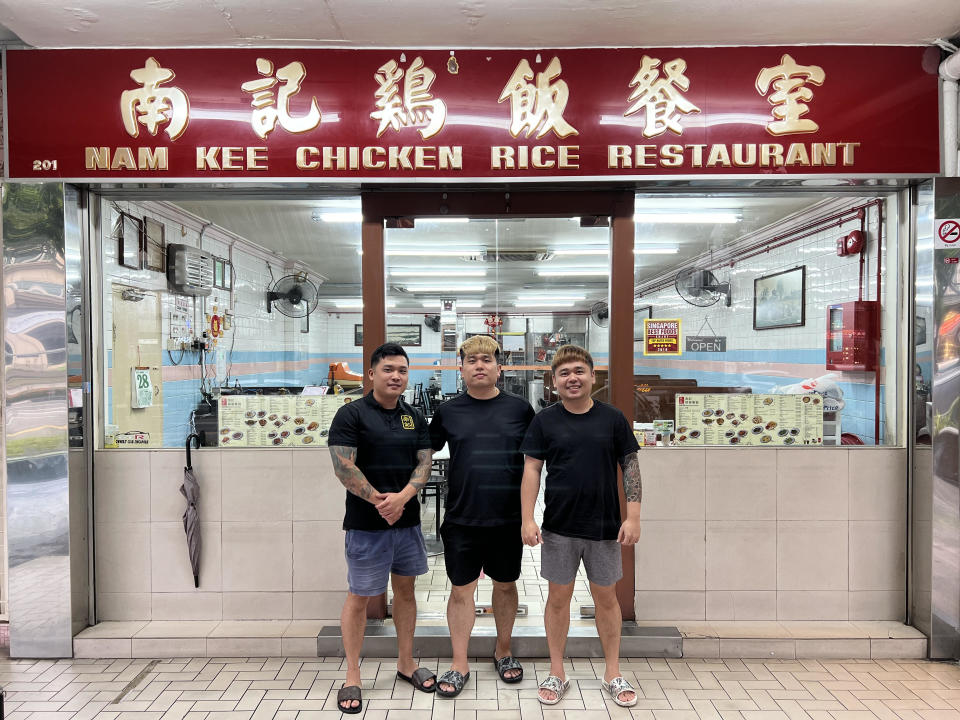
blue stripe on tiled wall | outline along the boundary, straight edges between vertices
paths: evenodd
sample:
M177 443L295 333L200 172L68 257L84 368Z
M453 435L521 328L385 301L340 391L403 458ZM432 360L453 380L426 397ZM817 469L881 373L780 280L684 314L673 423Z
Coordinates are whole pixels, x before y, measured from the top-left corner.
M665 378L694 377L701 385L733 386L742 385L751 387L756 392L765 392L775 386L794 383L807 378L765 374L712 371L691 371L684 368L684 361L759 362L773 365L783 363L812 365L810 375L824 374L825 351L819 348L809 349L738 350L721 354L687 352L675 364L662 366L636 365L635 372L639 374L658 374ZM327 358L347 360L354 372L361 372L362 352L311 353L296 351L233 351L232 363L323 360L304 370L237 375L244 387L319 384L327 378ZM188 431L188 417L200 400L198 379L164 382L164 445L170 447L182 446ZM857 434L866 444L872 444L874 429L874 388L872 384L840 382L846 404L842 417L842 431ZM409 384L423 383L428 386L435 370L411 370ZM434 362L439 356L434 352L408 352L412 363ZM452 392L456 382L456 372L446 370L443 374L444 391ZM112 422L112 389L107 389L107 422ZM186 353L181 365L197 364L196 353ZM607 363L608 353L594 352L592 357L600 364ZM164 366L171 366L168 353L163 352ZM881 407L884 407L885 388L881 388ZM108 367L112 365L112 352L107 352ZM211 353L209 363L217 362L215 354ZM883 434L883 422L881 418L881 438Z

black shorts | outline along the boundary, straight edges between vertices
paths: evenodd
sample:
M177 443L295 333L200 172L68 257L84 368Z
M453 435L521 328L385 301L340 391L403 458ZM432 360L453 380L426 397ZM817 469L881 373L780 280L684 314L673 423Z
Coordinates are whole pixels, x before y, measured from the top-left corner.
M468 526L444 522L440 529L444 545L444 555L447 574L454 586L467 585L480 577L481 568L487 576L498 582L515 582L520 575L523 546L519 524L492 526Z

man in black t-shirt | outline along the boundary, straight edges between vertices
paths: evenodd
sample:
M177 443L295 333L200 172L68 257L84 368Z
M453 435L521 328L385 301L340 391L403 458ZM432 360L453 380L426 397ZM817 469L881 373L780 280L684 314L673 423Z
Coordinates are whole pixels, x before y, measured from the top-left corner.
M393 588L393 617L398 643L397 676L426 692L435 692L436 677L429 669L417 667L412 655L416 618L415 577L428 571L425 543L420 528L420 510L417 495L429 478L432 454L427 423L421 414L404 402L402 395L407 385L409 360L402 346L387 342L372 353L368 374L374 389L360 400L341 406L331 424L328 441L336 475L347 490L343 527L346 532L345 551L348 573L348 593L341 616L342 637L347 664L346 681L338 693L339 710L352 715L362 711L359 659L365 630L368 600L386 592L389 578Z
M526 455L522 489L522 541L532 546L542 543L541 576L548 580L549 588L544 620L551 660L550 675L540 683L538 697L543 704L558 703L569 684L562 666L575 579L582 559L595 603L595 617L606 664L602 685L618 706L634 706L638 695L619 673L619 649L622 620L615 587L622 574L620 544L631 545L639 540L641 488L637 451L639 447L628 421L618 409L590 398L595 379L592 356L582 348L568 344L558 349L552 363L553 378L560 402L540 412L531 424L520 450ZM533 516L544 461L547 469L542 533ZM622 469L626 501L626 517L622 520L617 475L618 462Z
M438 678L438 695L456 697L469 677L467 650L475 616L474 594L481 571L493 580L492 601L498 637L493 660L498 675L507 683L517 683L523 679L523 668L512 655L511 638L518 605L517 580L520 574L523 545L520 534L520 487L523 471L523 457L518 448L535 413L527 400L498 390L500 346L491 336L479 335L467 339L460 347L461 372L467 391L439 406L429 426L433 450L449 445L450 457L446 511L441 531L444 542L446 570L452 586L446 609L453 652L452 668Z

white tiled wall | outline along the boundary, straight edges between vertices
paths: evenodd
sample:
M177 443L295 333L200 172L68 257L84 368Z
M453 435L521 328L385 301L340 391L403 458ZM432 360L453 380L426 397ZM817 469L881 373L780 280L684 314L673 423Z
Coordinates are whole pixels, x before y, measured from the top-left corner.
M905 615L906 487L906 450L877 448L757 449L705 448L701 449L651 448L640 452L644 491L642 537L636 548L636 617L645 620L903 620Z
M642 537L636 549L636 613L640 620L903 620L905 596L905 449L844 448L800 449L660 448L641 451L644 492ZM178 491L183 471L183 453L171 451L96 452L96 551L98 620L141 620L301 619L336 620L347 588L341 525L344 493L326 452L314 450L202 450L193 455L199 482L203 545L200 588L194 590L181 519L184 503Z
M199 588L194 588L181 516L185 505L179 490L183 472L183 454L174 450L113 452L106 450L95 452L97 621L141 619L166 620L219 620L314 619L336 621L347 588L341 524L345 491L335 477L328 454L321 450L232 450L204 449L193 452L193 465L201 487L200 508L202 546Z

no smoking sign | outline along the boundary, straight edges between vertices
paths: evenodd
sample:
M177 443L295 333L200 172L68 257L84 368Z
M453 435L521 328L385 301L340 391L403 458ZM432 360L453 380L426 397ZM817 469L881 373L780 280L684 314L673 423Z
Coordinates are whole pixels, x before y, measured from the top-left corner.
M960 220L952 219L937 221L935 236L935 247L940 248L951 248L960 247Z

